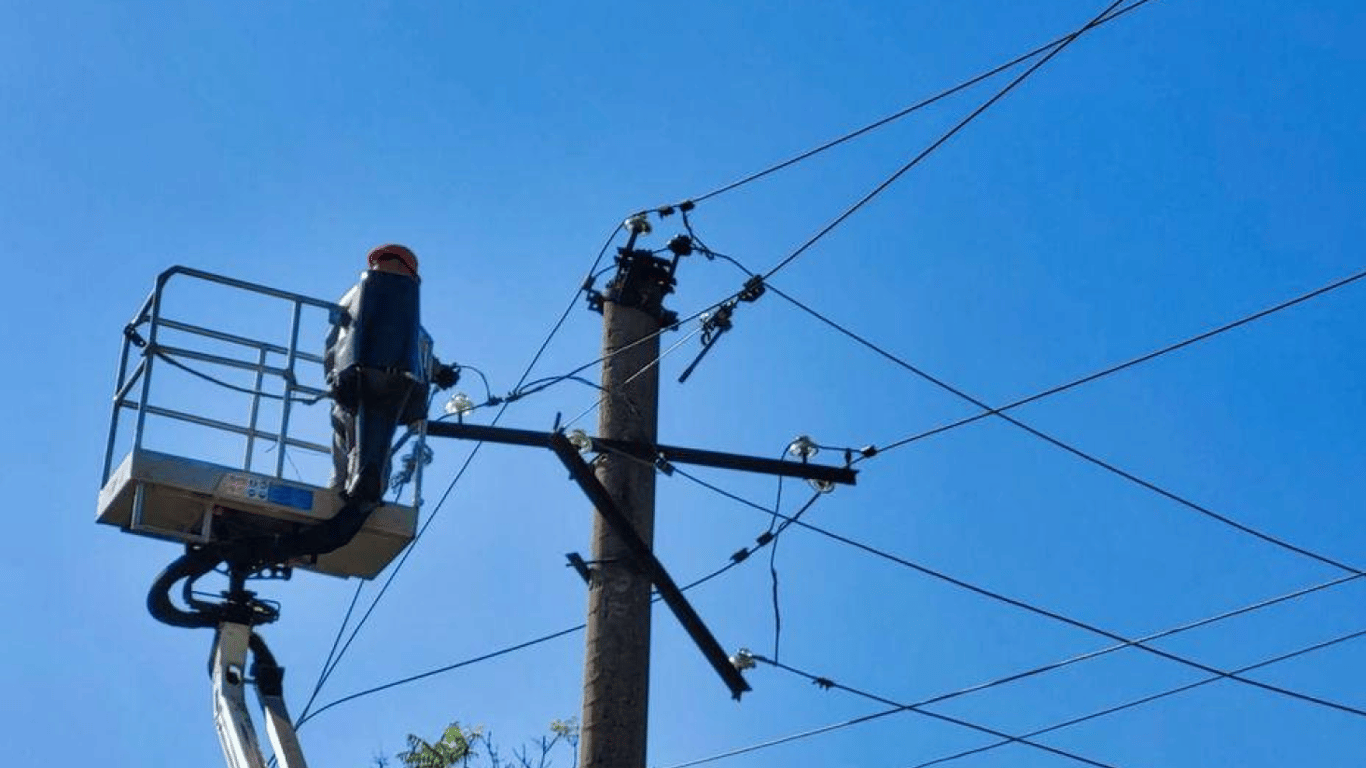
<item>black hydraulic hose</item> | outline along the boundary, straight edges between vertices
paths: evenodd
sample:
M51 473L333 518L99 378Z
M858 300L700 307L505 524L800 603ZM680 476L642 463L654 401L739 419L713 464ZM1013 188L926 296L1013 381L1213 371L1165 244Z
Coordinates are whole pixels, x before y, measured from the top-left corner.
M249 645L254 659L251 668L251 674L261 694L267 696L283 697L283 684L284 668L279 666L273 654L259 634L253 633L249 639Z
M316 525L287 535L255 538L228 546L210 547L188 551L165 568L154 581L147 595L147 608L154 618L167 625L186 628L213 628L226 618L223 607L194 599L191 592L194 581L213 571L220 562L226 561L232 569L248 568L252 565L284 563L297 558L325 555L349 543L361 529L379 502L348 499L332 518ZM175 604L171 597L171 590L183 579L184 600L193 610L187 610Z
M373 510L380 506L380 502L348 499L332 518L291 533L247 538L218 548L216 557L234 568L249 568L256 566L288 563L297 559L325 555L349 543L362 528Z
M216 613L187 611L174 604L170 596L171 590L178 581L185 579L189 583L211 572L221 560L217 555L204 550L189 551L167 566L156 579L148 592L147 607L152 616L161 622L172 626L188 628L206 628L216 626L220 620Z
M309 557L327 554L349 543L361 529L372 511L379 506L379 502L367 502L349 498L332 518L324 522L283 537L279 543L280 550L274 560L279 562L298 557Z

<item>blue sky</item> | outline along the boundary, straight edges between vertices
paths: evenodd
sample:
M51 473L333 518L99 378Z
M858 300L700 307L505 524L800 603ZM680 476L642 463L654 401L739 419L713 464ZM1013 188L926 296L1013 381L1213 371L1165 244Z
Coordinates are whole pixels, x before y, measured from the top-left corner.
M204 666L210 634L159 626L142 608L146 587L177 549L92 523L122 328L163 269L177 263L314 296L339 296L376 242L404 241L423 258L425 320L443 357L484 370L497 394L511 389L614 226L629 212L694 197L908 105L1083 24L1104 6L1094 2L700 3L654 7L623 3L15 3L0 5L1 229L13 258L3 467L15 496L1 560L12 622L0 636L0 679L14 695L2 732L22 763L218 764ZM772 284L885 349L989 403L1009 402L1216 326L1362 270L1364 10L1355 3L1155 1L1077 43L778 274ZM1125 636L1146 635L1341 576L1341 571L1244 535L991 418L864 461L858 485L821 498L802 519L906 560ZM1319 554L1365 567L1362 347L1366 286L1356 283L1238 330L1013 412L1023 421L1194 502ZM489 446L475 458L319 698L321 703L580 623L586 598L562 553L587 550L592 510L548 452ZM1105 638L982 597L798 528L780 537L783 663L897 701L918 700L1111 645ZM663 360L662 441L772 456L803 432L828 445L883 445L978 410L839 335L773 293L736 311L735 325L685 385L674 381L699 346L694 337ZM1042 742L1117 766L1355 765L1366 737L1362 717L1226 681L1039 738ZM579 710L581 634L330 708L300 732L313 765L361 765L457 718L516 742ZM700 203L692 221L707 245L763 272L1005 84L998 78L785 171ZM876 711L882 706L766 666L748 674L755 691L734 704L665 610L656 617L649 764L661 768ZM1018 734L1199 679L1201 672L1132 649L942 704L939 712ZM1357 582L1158 642L1159 648L1226 671L1366 628ZM712 764L901 768L992 739L908 712ZM768 517L677 477L660 479L656 551L681 583L710 572L766 528ZM287 694L296 712L306 698L355 584L301 573L261 591L283 605L283 619L263 632L288 670ZM757 556L690 595L722 644L773 653L767 560ZM1248 674L1252 678L1362 710L1366 648L1358 640ZM737 289L745 277L729 265L691 256L668 305L686 316ZM601 320L578 305L532 376L558 375L597 357ZM570 382L511 406L503 424L539 429L593 406L594 392ZM773 480L707 470L702 478L763 505L773 504ZM1014 744L959 764L1049 766L1071 761ZM425 496L438 499L470 448L438 443ZM227 302L186 305L223 324L260 322ZM782 511L795 512L806 490L789 483ZM676 217L657 227L655 248L679 229Z

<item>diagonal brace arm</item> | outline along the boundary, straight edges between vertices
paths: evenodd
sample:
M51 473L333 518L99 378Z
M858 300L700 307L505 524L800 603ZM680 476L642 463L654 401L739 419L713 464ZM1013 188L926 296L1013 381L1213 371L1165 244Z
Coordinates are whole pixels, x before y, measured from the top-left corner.
M550 434L550 446L606 522L626 545L637 564L655 586L657 592L731 691L732 697L737 700L751 688L740 673L730 662L725 652L647 544L641 538L627 517L575 448L561 432Z

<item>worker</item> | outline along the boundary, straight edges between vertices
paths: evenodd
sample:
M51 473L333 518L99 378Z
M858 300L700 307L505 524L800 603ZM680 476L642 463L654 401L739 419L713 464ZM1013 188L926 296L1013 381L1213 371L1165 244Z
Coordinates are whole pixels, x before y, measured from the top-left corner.
M411 249L399 244L385 244L371 250L359 282L338 301L343 310L327 336L323 370L333 402L333 473L330 486L346 500L372 504L380 503L388 485L391 463L391 446L397 426L412 425L426 418L430 385L446 388L456 383L456 367L442 364L433 356L431 337L420 327L418 259Z

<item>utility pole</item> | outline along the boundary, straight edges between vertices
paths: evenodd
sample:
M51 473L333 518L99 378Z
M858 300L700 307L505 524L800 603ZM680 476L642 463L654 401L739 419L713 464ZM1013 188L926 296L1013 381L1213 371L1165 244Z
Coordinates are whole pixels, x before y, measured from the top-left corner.
M582 768L645 768L647 736L652 583L637 565L622 539L599 513L595 518L592 545L593 568L589 591L580 753ZM657 439L659 330L667 323L662 301L673 285L673 265L647 251L635 251L636 238L650 229L643 216L629 220L630 239L617 258L618 272L603 295L603 361L601 383L605 396L599 411L599 432L602 437L653 446ZM651 464L609 452L600 457L595 474L647 546L653 542L655 470Z
M580 434L572 441L558 424L548 433L456 422L428 422L426 435L551 449L596 508L591 565L576 553L566 553L567 562L589 583L589 596L580 752L582 768L645 768L647 745L650 636L653 593L657 593L736 700L750 688L737 664L717 641L653 551L655 472L672 473L674 462L841 484L854 484L856 472L851 466L833 467L657 443L659 331L677 324L677 316L662 307L663 298L672 291L679 259L693 252L691 237L679 235L667 243L672 260L635 247L639 236L651 230L642 214L627 221L630 239L617 253L617 274L601 294L588 289L589 307L604 314L602 390L598 437ZM762 293L761 279L756 277L724 308L733 309L735 300L752 301ZM729 328L729 310L715 328L717 334ZM582 457L585 453L598 454L591 464Z

